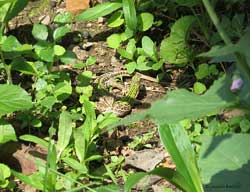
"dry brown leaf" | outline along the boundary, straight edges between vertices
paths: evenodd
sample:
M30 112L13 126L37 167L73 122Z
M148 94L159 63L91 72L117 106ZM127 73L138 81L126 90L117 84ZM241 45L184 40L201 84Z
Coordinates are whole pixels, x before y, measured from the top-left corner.
M78 14L85 10L89 8L89 6L90 0L66 0L66 10L73 13L74 14Z

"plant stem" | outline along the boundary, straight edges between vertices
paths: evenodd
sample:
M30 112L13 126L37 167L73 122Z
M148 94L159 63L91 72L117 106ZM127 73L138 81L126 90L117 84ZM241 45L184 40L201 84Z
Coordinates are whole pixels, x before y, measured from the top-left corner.
M232 43L232 42L221 25L213 7L209 1L210 0L202 0L205 7L209 16L211 19L218 32L226 45L231 45ZM250 78L250 69L246 61L245 56L238 52L235 52L234 54L236 58L236 63L238 67L245 75L249 80Z
M12 84L12 77L10 68L5 62L4 56L2 51L0 49L0 54L1 60L4 66L5 71L7 76L7 84Z

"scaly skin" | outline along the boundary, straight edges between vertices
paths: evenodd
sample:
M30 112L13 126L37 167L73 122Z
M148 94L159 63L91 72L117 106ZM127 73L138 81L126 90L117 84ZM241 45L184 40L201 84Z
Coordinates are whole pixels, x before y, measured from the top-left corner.
M112 112L117 115L117 116L122 117L130 113L132 109L133 102L136 98L139 92L140 86L140 81L141 77L140 74L136 74L132 77L131 82L131 84L126 94L120 99L116 101L113 97L109 98L110 97L104 97L102 98L103 104L103 108L99 102L99 106L97 103L97 107L100 112ZM104 89L106 89L111 86L113 87L117 87L123 91L124 87L122 85L115 82L115 78L119 77L130 76L127 72L128 71L120 71L118 72L107 73L103 75L102 75L98 78L97 78L95 82L98 83L99 88Z

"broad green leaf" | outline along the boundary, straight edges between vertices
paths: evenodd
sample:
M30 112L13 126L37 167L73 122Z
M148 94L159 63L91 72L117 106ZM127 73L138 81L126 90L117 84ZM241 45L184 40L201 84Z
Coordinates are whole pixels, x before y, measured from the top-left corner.
M77 57L75 53L71 51L67 50L64 55L60 57L60 61L65 64L72 64L76 62L77 61Z
M106 3L99 4L94 7L90 8L86 10L82 13L76 17L76 21L87 21L96 19L100 17L105 16L113 12L122 7L122 3L114 2L104 2Z
M70 32L71 28L71 26L63 26L56 28L56 29L53 33L53 37L54 41L58 41L59 40L69 32Z
M122 12L120 11L115 12L110 18L109 18L107 22L108 22L108 26L111 27L117 27L121 26L124 22L124 19L122 17Z
M119 47L121 42L122 42L122 39L120 34L113 34L111 35L107 38L108 47L109 46L111 48L118 48Z
M65 111L63 111L60 115L59 121L58 136L58 142L56 148L57 146L58 153L58 157L60 157L60 156L63 151L67 146L69 143L71 137L72 131L72 120L69 112Z
M87 167L83 164L80 163L74 159L69 157L66 157L62 159L63 161L75 170L76 170L83 174L86 174L88 171Z
M186 181L185 185L186 189L185 190L189 192L201 192L203 191L202 184L200 178L199 171L197 166L195 154L188 136L186 132L184 127L183 127L179 124L160 124L159 129L160 138L165 147L170 154L172 158L176 165L176 168L177 172L186 180L181 180L183 181L181 182Z
M139 173L134 173L132 174L128 177L124 186L124 191L126 192L130 192L133 187L144 177L147 176L147 173L141 172L137 172Z
M33 26L32 32L32 36L33 35L35 39L40 40L46 40L48 37L48 30L47 26L46 26L42 24L35 23Z
M125 65L125 66L129 74L130 73L131 74L135 71L137 64L136 62L130 62L126 64Z
M7 37L4 41L1 46L1 49L6 52L9 52L16 51L14 50L22 45L20 43L15 36L10 35L10 36Z
M123 10L124 15L126 24L128 28L134 32L135 33L137 29L137 19L135 7L134 2L133 0L122 0Z
M61 56L66 52L65 48L59 45L54 45L53 49L54 47L54 54L57 56Z
M218 45L214 46L207 52L199 54L198 57L216 57L229 55L234 53L240 51L240 50L239 46L235 45L236 44L233 44L229 45L223 45L225 46Z
M141 31L146 31L151 28L154 22L154 17L151 13L145 12L146 13L142 13L139 15L138 22L138 29Z
M0 119L0 144L6 143L10 141L17 141L15 131L13 126L4 120L2 119Z
M156 47L154 43L148 36L144 36L142 39L142 46L143 50L147 55L148 56L154 61L157 61L157 52Z
M36 136L32 135L23 135L18 138L20 139L28 142L32 142L41 146L42 147L46 148L47 150L48 146L48 142Z
M228 135L212 137L206 136L201 136L201 143L202 143L199 156L198 164L200 168L202 180L203 180L204 188L209 190L218 191L215 186L221 186L220 191L228 191L227 186L236 186L230 191L240 192L244 192L249 190L249 181L250 177L249 173L250 167L250 153L249 149L250 141L250 134L228 134Z
M49 47L46 49L41 49L38 53L37 51L39 58L40 56L40 59L44 60L42 61L53 62L54 60L54 51L53 47Z
M192 51L187 44L187 38L192 25L193 25L196 20L197 19L193 16L184 16L176 21L172 27L171 32L169 37L164 39L161 43L160 52L161 57L166 61L172 64L186 64L189 60L192 55Z
M16 85L9 85L3 84L1 85L0 86L0 93L1 91L0 98L0 116L16 111L29 109L30 108L32 107L32 103L31 98L27 93L27 92L20 87Z

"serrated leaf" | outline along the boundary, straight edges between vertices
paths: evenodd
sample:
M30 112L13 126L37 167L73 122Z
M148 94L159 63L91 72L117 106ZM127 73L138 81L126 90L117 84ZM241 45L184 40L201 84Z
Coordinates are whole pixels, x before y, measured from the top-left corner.
M17 140L16 137L15 131L13 126L6 121L2 119L0 119L0 144L7 143L9 141L15 141Z
M31 98L24 89L16 85L6 85L2 84L1 86L0 84L0 90L1 94L0 95L0 116L16 111L28 109L32 107L32 103Z
M96 19L100 17L105 16L109 14L122 7L122 3L114 2L104 2L106 3L99 4L94 7L88 9L76 17L76 21L87 21Z

